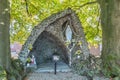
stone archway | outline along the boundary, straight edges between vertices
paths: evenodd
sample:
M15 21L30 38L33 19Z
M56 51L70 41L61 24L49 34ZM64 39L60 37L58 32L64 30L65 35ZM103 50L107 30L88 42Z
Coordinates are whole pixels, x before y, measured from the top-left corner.
M54 61L52 60L53 54L55 51L56 49L56 51L60 57L60 61L62 61L66 63L67 64L69 64L69 61L68 50L64 44L60 41L58 37L47 31L43 31L38 37L33 45L33 49L30 51L29 56L32 55L34 55L36 59L37 64L38 66L43 63L46 63Z
M46 35L50 35L53 37L46 36L48 37L44 36L42 36L48 38L48 41L51 46L50 40L51 41L55 42L54 43L54 45L52 45L52 48L58 47L57 50L60 51L60 54L66 53L63 55L65 56L61 55L63 60L67 63L69 62L70 67L73 61L74 61L72 57L76 52L77 50L81 50L81 54L82 52L84 56L84 59L87 59L88 58L90 53L88 47L87 42L85 38L84 32L78 17L77 16L74 11L70 9L67 9L65 10L52 15L41 22L41 23L34 27L30 35L27 40L23 46L19 56L19 58L23 63L24 65L26 62L27 56L31 53L33 53L29 51L29 45L32 45L33 47L33 52L35 54L34 51L35 51L34 47L37 42L35 41L39 41L38 42L40 41L36 39L39 39L39 36L46 34ZM65 40L67 39L70 45L71 46L67 46L65 45L67 41ZM53 52L52 49L47 46L48 50L50 49L51 54ZM67 30L70 31L70 37L68 37L69 35L67 34ZM37 54L39 54L39 48L37 53L36 51ZM42 43L43 41L39 42ZM47 39L43 39L46 40L47 40ZM79 45L77 44L80 43ZM40 47L35 47L38 48ZM48 32L45 32L46 31ZM45 47L45 44L44 45ZM60 49L62 50L59 50ZM50 56L49 57L50 59Z

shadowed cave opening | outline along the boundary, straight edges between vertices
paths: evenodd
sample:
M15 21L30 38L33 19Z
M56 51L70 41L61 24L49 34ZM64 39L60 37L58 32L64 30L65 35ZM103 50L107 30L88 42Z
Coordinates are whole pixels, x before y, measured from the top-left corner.
M52 58L54 53L56 52L60 57L60 60L58 61L61 61L67 64L69 64L68 50L67 49L65 45L64 46L64 42L60 41L58 37L47 31L43 31L38 37L33 45L33 49L30 51L29 56L34 55L36 59L37 66L41 66L39 65L46 63L53 62Z

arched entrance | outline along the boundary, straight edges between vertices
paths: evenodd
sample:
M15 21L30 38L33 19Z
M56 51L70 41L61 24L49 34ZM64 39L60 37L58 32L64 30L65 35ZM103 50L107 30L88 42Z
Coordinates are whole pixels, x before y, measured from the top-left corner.
M53 61L52 58L54 53L56 53L60 56L60 60L58 60L67 64L69 64L69 60L68 51L66 47L63 43L63 42L60 41L57 37L58 36L56 36L51 33L47 31L43 31L36 40L34 44L33 43L33 47L29 54L29 56L34 55L36 59L37 66L39 66L44 63L48 63Z

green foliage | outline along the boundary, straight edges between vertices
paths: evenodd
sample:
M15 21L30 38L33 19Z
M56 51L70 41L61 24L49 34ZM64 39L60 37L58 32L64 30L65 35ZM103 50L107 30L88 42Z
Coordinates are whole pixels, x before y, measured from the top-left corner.
M33 27L52 14L68 8L70 7L71 8L75 11L81 21L84 28L84 31L86 35L88 42L93 43L97 43L101 41L101 29L99 23L99 7L97 3L84 5L85 6L80 6L86 3L96 1L94 0L26 0L27 2L27 7L25 0L10 0L11 4L11 19L10 36L11 42L17 41L22 43L23 44L29 35ZM27 9L29 10L26 10Z
M100 64L101 66L101 59L99 58L95 58L95 57L91 55L89 59L83 60L81 59L83 58L78 59L74 61L73 62L72 66L76 73L81 74L79 75L88 76L86 77L91 78L96 75L100 74L101 69ZM83 54L81 52L80 56L82 57Z
M12 67L16 70L20 72L24 70L23 67L22 62L18 59L14 59L12 60L11 61Z
M9 71L7 71L8 79L11 80L21 80L21 78L25 75L23 66L20 60L18 59L12 59L11 62L11 66Z
M32 50L33 47L32 44L29 44L29 50Z
M0 80L21 80L21 76L25 76L24 75L23 69L24 70L22 65L20 61L21 60L15 59L17 60L11 60L11 67L10 65L9 70L5 70L4 68L0 66Z
M105 76L110 77L120 77L120 68L118 64L116 63L114 62L116 62L118 57L116 55L112 54L108 54L108 55L104 57L105 62L104 60L103 63L103 67L102 65L103 70L102 70Z
M0 66L0 80L8 80L6 78L7 76L6 71L2 68L4 67Z
M81 52L82 51L78 50L74 53L76 54L80 54Z
M29 63L31 63L31 58L29 56L27 59L28 64Z

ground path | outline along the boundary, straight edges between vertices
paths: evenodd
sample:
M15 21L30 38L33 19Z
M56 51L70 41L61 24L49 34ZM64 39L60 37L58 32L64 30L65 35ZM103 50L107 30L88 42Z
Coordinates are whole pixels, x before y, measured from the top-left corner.
M50 63L52 62L44 64L43 64L39 66L40 67L36 69L33 73L29 73L25 80L88 80L87 77L78 75L78 74L73 73L69 67L68 68L68 64L67 66L64 62L59 62L57 65L57 73L55 76L54 71L54 63ZM94 77L93 80L108 80L110 79L100 78Z
M54 71L54 63L50 62L48 63L46 63L39 66L39 68L32 73L31 73L28 75L26 80L87 80L87 78L82 76L80 76L77 74L72 73L70 67L69 69L68 65L63 62L58 62L57 65L57 73L55 76Z
M86 77L80 76L76 74L74 74L71 72L66 72L62 73L64 72L58 72L55 76L55 74L51 72L52 73L30 73L28 76L27 80L88 80Z

